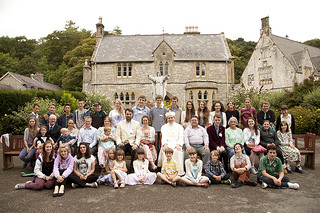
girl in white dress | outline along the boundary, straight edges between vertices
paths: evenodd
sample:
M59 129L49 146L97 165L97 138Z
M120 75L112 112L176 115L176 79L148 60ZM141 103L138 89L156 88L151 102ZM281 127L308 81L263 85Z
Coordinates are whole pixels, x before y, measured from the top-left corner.
M155 181L157 176L156 173L152 172L151 172L148 170L149 162L146 158L145 160L145 153L143 148L139 148L137 151L135 158L135 160L133 163L134 173L128 175L125 179L125 183L129 185L133 185L142 184L152 185Z
M120 188L124 188L125 186L125 178L127 175L126 171L127 173L126 162L122 159L124 159L125 154L123 150L118 150L116 153L116 160L112 162L111 167L111 173L114 184L114 188L118 188L119 187L117 181L118 178L120 182L121 183Z
M116 149L112 147L108 151L108 155L107 153L108 158L105 163L105 171L97 180L97 181L100 186L103 182L104 184L105 185L109 185L113 186L114 184L112 177L111 171L111 167L112 163L115 159L116 151Z

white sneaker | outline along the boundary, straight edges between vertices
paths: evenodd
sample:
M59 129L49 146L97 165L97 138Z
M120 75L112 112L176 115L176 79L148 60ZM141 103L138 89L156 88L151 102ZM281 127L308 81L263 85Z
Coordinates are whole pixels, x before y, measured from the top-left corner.
M71 185L73 189L78 187L79 185L75 183L71 183Z
M251 167L250 169L250 173L256 175L257 173L257 169L255 167Z
M297 183L288 183L289 188L294 189L296 190L300 188L299 184Z
M90 184L92 188L97 188L98 186L97 182L94 182Z
M269 185L264 182L262 182L262 188L264 189L268 187L268 186Z
M32 181L26 181L25 185L26 184L29 184L34 182Z

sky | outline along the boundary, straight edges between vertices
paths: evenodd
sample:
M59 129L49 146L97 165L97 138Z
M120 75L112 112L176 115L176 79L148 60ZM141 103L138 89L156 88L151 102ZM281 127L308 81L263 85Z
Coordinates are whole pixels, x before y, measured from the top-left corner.
M319 16L320 0L301 1L293 0L267 0L263 1L257 0L230 0L226 1L208 0L106 0L49 0L0 0L0 36L14 37L23 35L30 39L38 39L46 36L56 30L63 30L67 21L72 19L80 29L96 31L96 24L101 15L105 30L111 31L114 27L119 26L123 35L146 34L160 34L164 33L175 34L181 34L185 32L185 26L198 26L198 31L202 34L217 34L224 32L226 37L234 40L241 37L248 41L258 41L261 27L261 18L269 16L269 21L273 34L284 37L288 35L290 39L301 42L320 37Z

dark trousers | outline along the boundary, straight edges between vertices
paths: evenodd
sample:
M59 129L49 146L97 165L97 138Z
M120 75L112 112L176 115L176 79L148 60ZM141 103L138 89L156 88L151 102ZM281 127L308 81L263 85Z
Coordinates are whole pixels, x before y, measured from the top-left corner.
M220 157L219 159L222 163L223 161L224 168L227 173L229 172L229 169L228 158L229 160L227 150L226 150L222 152L219 152Z
M73 171L69 176L69 180L73 183L75 183L79 185L81 187L85 187L86 185L86 183L91 183L96 182L99 176L99 175L94 173L88 176L86 180L81 180Z
M206 178L207 176L211 182L211 184L219 184L222 182L220 181L219 181L210 175L208 174L206 174ZM227 174L225 176L220 179L222 180L228 180L230 176Z
M133 163L138 147L137 148L133 150L131 145L128 143L124 145L125 146L119 147L117 148L120 149L124 151L126 153L131 153L131 156L130 169L133 170Z
M286 176L284 176L281 182L281 186L279 186L275 185L273 180L269 178L264 176L261 174L258 178L258 182L262 182L261 181L265 182L269 186L275 188L280 188L278 189L284 188L288 188L288 182L290 182L290 179ZM271 175L277 178L278 180L279 176L278 174L273 174L275 175Z
M55 182L55 186L59 186L60 188L61 185L65 185L68 179L68 177L65 177L64 181L60 183L58 183L56 178L54 178ZM65 170L59 170L60 175L62 175Z

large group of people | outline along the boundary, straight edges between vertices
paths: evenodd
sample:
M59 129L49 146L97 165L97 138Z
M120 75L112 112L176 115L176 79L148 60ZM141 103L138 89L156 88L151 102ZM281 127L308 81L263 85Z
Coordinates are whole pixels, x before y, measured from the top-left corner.
M48 112L40 119L38 114L40 106L35 103L28 119L28 125L24 133L24 139L25 147L21 152L19 156L23 163L22 167L33 166L35 175L34 179L25 183L15 185L16 189L28 189L39 190L45 188L54 188L53 197L63 196L66 183L71 183L72 188L83 187L91 187L95 188L102 184L112 186L116 188L122 188L126 185L146 184L151 185L159 178L161 182L176 186L178 181L183 186L190 185L201 186L207 188L209 184L230 184L234 189L243 185L256 186L256 182L250 180L250 174L257 175L257 182L262 183L262 187L285 188L299 189L299 184L290 182L288 177L284 176L285 172L292 173L291 162L296 162L295 172L302 173L301 158L299 151L294 145L292 136L295 132L295 125L293 116L289 114L286 105L281 108L282 114L278 117L276 123L275 113L270 109L270 104L264 101L261 105L261 111L257 112L251 105L251 98L245 98L244 103L245 107L238 112L234 101L228 101L226 111L221 101L213 101L211 113L205 101L200 101L197 111L192 101L187 101L184 112L178 104L178 99L175 95L171 100L172 104L167 110L163 105L163 97L158 95L155 101L155 106L150 109L146 106L146 97L142 95L138 99L138 104L132 108L123 109L121 100L117 99L114 103L114 109L108 114L102 109L100 101L94 104L94 112L85 109L85 100L78 99L78 109L72 114L70 104L65 104L64 109L65 113L59 116L55 112L55 104L50 104ZM127 153L131 155L130 165L127 169L125 157ZM255 163L257 155L260 159L259 164ZM232 175L234 181L229 180Z

